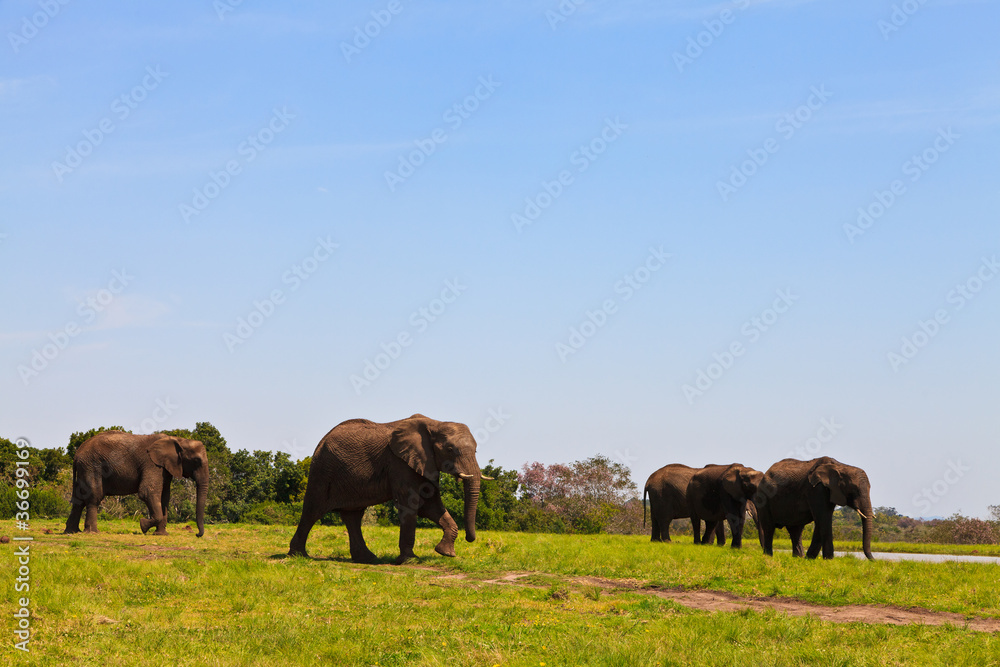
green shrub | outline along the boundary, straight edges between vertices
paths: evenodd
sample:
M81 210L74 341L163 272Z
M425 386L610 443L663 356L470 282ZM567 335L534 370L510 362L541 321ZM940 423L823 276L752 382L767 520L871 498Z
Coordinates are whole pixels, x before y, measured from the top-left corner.
M63 518L68 517L71 504L54 491L49 489L30 489L29 500L29 518ZM0 490L0 519L12 519L18 510L15 503L20 502L15 487L9 486Z

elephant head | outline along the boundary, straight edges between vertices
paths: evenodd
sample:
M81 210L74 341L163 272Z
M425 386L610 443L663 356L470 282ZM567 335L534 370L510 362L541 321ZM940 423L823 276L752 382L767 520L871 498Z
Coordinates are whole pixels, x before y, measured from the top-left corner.
M472 543L475 539L475 525L482 475L475 455L477 444L471 432L464 424L449 422L439 422L417 414L405 420L392 434L389 447L391 451L436 487L440 472L452 474L463 480L464 498L464 513L466 540Z
M808 482L813 488L824 487L832 504L853 507L862 516L863 550L868 560L873 560L870 546L872 533L873 515L870 493L870 483L866 473L860 468L843 464L833 459L828 458L817 465L808 475Z
M196 505L196 519L198 530L197 537L204 535L204 513L206 504L209 478L209 470L206 450L202 442L168 435L163 435L148 446L147 453L154 464L164 469L174 477L186 477L194 480L197 488ZM168 511L165 506L162 511Z
M721 479L721 484L724 491L735 499L749 500L754 498L763 477L764 473L742 465L734 464L725 473Z

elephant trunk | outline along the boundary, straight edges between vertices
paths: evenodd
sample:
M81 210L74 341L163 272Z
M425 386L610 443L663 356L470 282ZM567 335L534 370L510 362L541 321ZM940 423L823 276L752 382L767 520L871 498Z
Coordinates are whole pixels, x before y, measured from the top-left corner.
M204 535L204 518L208 489L208 478L209 476L207 466L202 474L198 475L196 482L197 486L196 509L196 520L198 531L197 536L200 537Z
M464 515L466 540L469 542L474 542L476 538L475 528L477 509L479 500L480 488L480 478L478 472L473 477L463 479L464 493Z
M874 560L871 550L871 540L874 516L870 500L867 497L862 499L859 509L862 514L862 531L863 551L867 559Z

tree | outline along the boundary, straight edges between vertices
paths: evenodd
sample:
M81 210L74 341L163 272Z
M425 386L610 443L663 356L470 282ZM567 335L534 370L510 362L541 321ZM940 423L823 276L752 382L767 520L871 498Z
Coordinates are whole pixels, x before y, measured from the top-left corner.
M571 532L589 533L606 532L619 514L626 510L626 503L636 497L637 488L631 477L629 468L602 455L597 455L586 460L574 462L568 465L558 464L547 466L537 461L524 465L518 479L522 490L522 497L530 501L533 506L524 518L528 519L527 529L534 529L537 524L544 530L562 525Z
M289 453L279 452L274 455L273 463L274 471L273 483L274 487L273 491L274 499L280 503L289 503L301 500L304 493L308 468L304 472L302 466L291 460Z

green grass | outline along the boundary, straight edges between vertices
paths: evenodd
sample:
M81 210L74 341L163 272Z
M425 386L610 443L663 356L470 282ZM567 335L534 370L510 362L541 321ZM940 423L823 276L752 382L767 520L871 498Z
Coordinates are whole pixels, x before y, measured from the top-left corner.
M998 664L1000 637L953 627L838 624L768 612L706 613L640 592L614 591L572 581L571 576L585 575L632 580L636 585L719 589L744 594L793 596L825 604L878 603L1000 617L996 566L871 562L843 558L828 562L765 556L751 543L741 551L682 543L652 544L638 536L570 536L480 532L477 543L458 543L456 560L432 553L441 531L418 530L416 552L422 557L412 565L393 567L398 530L366 526L368 544L384 563L372 567L349 563L344 527L316 527L308 545L315 560L284 557L293 528L286 526L208 526L204 539L173 525L167 537L141 536L136 521L103 521L100 535L38 535L39 528L62 529L58 522L34 522L31 598L35 635L30 656L16 656L27 664L202 664L467 665L771 665ZM484 582L511 572L533 573L515 585ZM11 585L3 586L3 609L12 609L17 595Z

